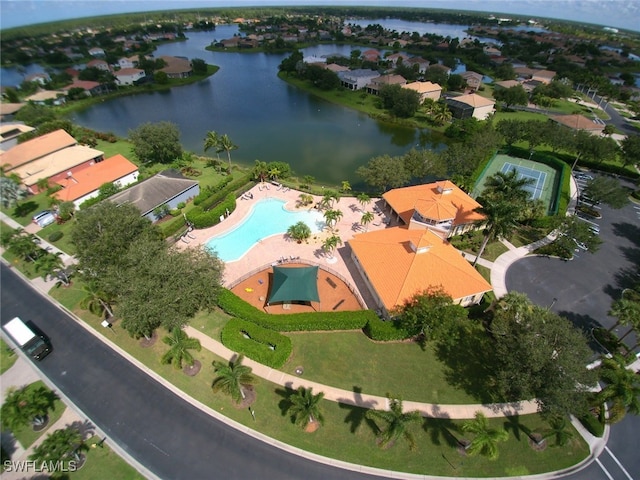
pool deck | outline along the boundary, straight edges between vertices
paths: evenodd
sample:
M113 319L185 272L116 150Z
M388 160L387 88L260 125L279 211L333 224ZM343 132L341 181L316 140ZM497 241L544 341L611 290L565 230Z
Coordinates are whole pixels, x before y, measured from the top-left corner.
M242 257L235 261L226 263L223 282L226 287L232 286L245 277L273 264L284 258L289 259L299 257L300 261L316 265L338 274L359 292L366 305L370 308L375 308L372 298L352 261L349 248L346 244L354 235L365 231L360 222L363 212L359 203L354 197L343 197L331 209L340 209L344 215L335 228L335 232L341 239L343 243L336 251L333 258L329 258L322 248L323 241L332 233L327 229L320 233L312 235L308 242L299 244L287 238L285 234L273 235L258 242ZM237 198L237 209L222 222L210 228L192 231L188 234L193 238L186 237L176 243L177 248L203 247L211 237L225 233L238 225L249 215L252 205L260 199L275 198L286 201L285 208L292 211L309 210L323 198L315 195L313 206L301 207L295 206L301 192L293 189L279 189L276 185L265 183L257 185L250 190L254 199ZM380 199L373 199L365 209L374 213L375 219L368 226L369 231L386 228L384 215L373 212L374 205L382 206Z

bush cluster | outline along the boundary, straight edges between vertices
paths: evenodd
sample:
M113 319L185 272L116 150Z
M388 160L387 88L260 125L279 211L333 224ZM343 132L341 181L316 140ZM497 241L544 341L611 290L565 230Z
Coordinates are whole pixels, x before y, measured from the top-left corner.
M54 231L56 232L52 232L48 237L48 241L53 243L59 240L63 237L63 232L61 231Z
M268 314L254 307L234 294L231 290L221 289L217 299L219 307L232 316L252 322L265 328L281 332L308 331L355 330L363 329L369 320L377 319L375 312L368 310L345 312L319 312L288 314Z
M187 215L187 220L193 224L194 228L199 229L206 228L218 224L220 221L220 217L225 215L227 211L232 212L235 210L236 204L236 200L235 193L232 192L227 194L223 201L214 208L208 211L203 210L202 205L194 207Z
M231 350L242 354L260 363L276 369L282 367L288 359L292 351L291 339L275 331L261 327L252 322L235 318L228 321L221 333L221 340L224 345Z
M231 176L228 176L215 186L208 186L202 189L202 191L195 197L193 202L195 206L199 206L207 201L202 208L206 210L208 208L215 203L217 197L215 194L221 191L233 180ZM212 203L207 202L213 197Z
M376 316L369 319L364 329L364 333L373 340L378 341L394 341L403 340L409 337L409 333L404 329L400 328L394 321L384 321Z

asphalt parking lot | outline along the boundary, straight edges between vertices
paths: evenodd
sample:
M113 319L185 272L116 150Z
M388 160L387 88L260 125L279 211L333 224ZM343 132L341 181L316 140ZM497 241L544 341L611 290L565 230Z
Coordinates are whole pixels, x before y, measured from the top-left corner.
M555 312L570 319L578 326L588 331L593 327L601 325L607 328L612 327L616 320L607 314L613 300L620 298L621 291L630 286L640 265L640 205L631 204L619 210L615 210L603 204L600 209L603 218L592 221L599 226L599 235L603 243L598 251L594 253L586 252L578 249L573 260L568 261L552 258L530 256L516 262L507 270L506 285L508 290L526 293L533 302L539 305L549 307ZM626 342L632 346L636 341L632 333ZM629 329L619 326L618 333L623 334Z

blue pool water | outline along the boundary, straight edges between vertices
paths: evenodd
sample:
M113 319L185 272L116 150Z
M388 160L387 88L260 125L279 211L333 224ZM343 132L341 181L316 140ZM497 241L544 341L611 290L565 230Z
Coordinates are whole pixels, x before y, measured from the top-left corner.
M277 199L263 199L254 204L250 213L236 228L224 234L213 237L206 243L205 249L216 252L221 260L228 262L238 260L256 243L260 240L276 234L284 234L290 226L300 221L304 221L311 229L314 234L320 232L324 226L324 219L321 213L317 210L292 212L284 209L285 202Z

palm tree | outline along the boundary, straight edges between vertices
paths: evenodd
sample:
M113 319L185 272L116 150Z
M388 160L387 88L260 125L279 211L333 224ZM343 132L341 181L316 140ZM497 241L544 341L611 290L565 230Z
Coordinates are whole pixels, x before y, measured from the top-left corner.
M372 212L365 212L362 216L360 222L365 228L366 226L365 231L368 231L368 224L372 222L375 218Z
M220 137L218 133L214 131L209 131L206 135L204 142L204 151L207 152L210 148L214 148L216 150L216 154L218 154L218 146L220 141ZM219 154L218 157L219 160Z
M277 179L282 172L280 170L277 166L271 166L268 171L268 175L271 180L277 180Z
M268 166L266 162L258 160L255 160L255 164L253 170L253 179L261 181L259 182L264 182L268 174Z
M225 151L227 153L229 165L229 174L231 174L232 169L230 152L239 148L238 146L233 143L227 134L221 135L218 140L217 152Z
M46 280L49 275L54 276L55 273L63 268L64 264L61 258L61 252L52 253L47 251L45 254L38 257L34 263L34 265L36 272L41 273L41 278L46 281ZM69 285L68 278L61 277L61 279L65 285Z
M349 181L342 181L341 187L341 191L344 193L347 193L352 190L352 189L351 185Z
M624 358L618 354L611 358L604 358L599 368L600 372L600 379L606 384L596 396L596 404L600 405L607 402L611 402L612 406L609 418L607 423L615 423L619 421L628 413L636 415L640 414L640 376L632 370L628 369Z
M368 195L364 193L360 193L356 197L361 206L363 211L370 202L371 204L371 199Z
M101 316L105 313L107 314L107 318L113 317L113 313L111 305L113 299L103 290L99 286L97 282L93 281L90 281L83 285L82 289L85 296L80 300L80 307L87 310L96 315Z
M338 210L332 210L330 209L325 211L323 215L326 223L329 228L333 229L337 224L343 216L342 211Z
M300 386L295 394L291 395L288 410L296 424L304 429L311 423L312 424L316 422L322 426L324 423L324 418L319 405L324 396L323 391L313 396L312 388L305 388Z
M552 437L555 439L555 446L565 446L567 442L573 438L573 433L567 428L569 424L565 415L554 415L548 420L549 428L544 431L542 436L543 440Z
M340 245L342 245L342 241L340 237L336 235L333 235L325 239L323 243L322 248L329 254L329 258L333 258L333 254L336 248Z
M8 246L8 250L19 257L34 262L43 250L37 245L38 239L36 235L22 231L20 233L11 237Z
M20 199L26 196L27 192L21 188L19 183L12 178L1 176L0 179L0 202L4 208L8 208L15 204Z
M484 225L483 237L483 241L473 264L474 267L483 253L489 240L504 237L508 237L516 227L520 212L520 207L516 204L512 202L485 199L482 206L473 210L482 214L485 218L478 223L478 225Z
M525 177L519 179L517 171L514 169L505 173L500 171L488 177L485 182L485 186L482 194L483 198L494 198L503 201L509 201L523 203L530 199L530 193L524 188L534 183L533 179Z
M628 326L632 327L619 339L622 340L630 333L635 330L640 330L640 293L633 289L628 289L623 290L623 291L620 299L614 301L608 314L617 318L617 322L608 330L611 332L620 325Z
M239 355L235 360L231 360L227 363L216 361L213 362L214 370L218 375L214 380L212 386L214 392L221 390L230 395L234 401L238 403L246 398L244 391L244 387L255 383L255 377L251 374L252 368L242 365L244 355Z
M432 121L438 125L443 125L448 122L452 119L452 113L446 105L442 103L436 102L431 109L431 115Z
M201 351L201 345L198 339L189 337L181 328L176 327L172 331L170 336L164 337L162 341L171 347L162 357L160 362L163 364L173 364L176 369L182 368L183 361L187 366L193 366L194 362L194 359L189 350Z
M402 400L398 398L392 398L387 394L389 405L389 410L368 410L366 413L366 418L374 421L379 420L385 423L386 427L382 429L377 423L379 443L381 449L391 445L400 437L404 437L407 441L411 450L416 450L416 443L412 433L409 430L410 425L414 423L419 423L422 419L419 411L403 412Z
M70 425L63 429L59 429L48 435L42 443L34 448L32 453L29 457L30 460L36 461L39 466L41 463L56 465L66 465L66 462L72 459L78 462L82 461L80 452L88 450L87 446L84 442L83 437L79 430Z
M502 428L502 430L491 428L486 417L481 411L475 412L475 419L463 422L462 427L463 431L475 434L474 438L469 445L467 450L470 455L480 454L487 457L491 460L495 460L498 456L498 451L497 444L502 441L506 441L508 437L508 432Z
M299 243L303 241L308 239L311 235L311 229L304 221L300 221L295 224L290 226L287 231L287 235L291 238L295 240Z
M31 423L34 428L41 428L45 426L48 420L48 412L54 408L54 401L59 398L55 393L43 386L28 385L18 389L13 387L8 389L5 401L0 409L0 416L2 420L2 425L12 430L22 427Z
M297 202L298 206L305 206L309 205L314 202L313 201L313 196L309 194L304 193L300 193L299 197Z
M303 182L301 186L308 188L315 182L315 178L313 176L309 175L305 175L302 180Z

